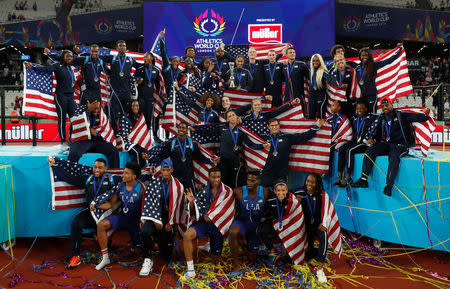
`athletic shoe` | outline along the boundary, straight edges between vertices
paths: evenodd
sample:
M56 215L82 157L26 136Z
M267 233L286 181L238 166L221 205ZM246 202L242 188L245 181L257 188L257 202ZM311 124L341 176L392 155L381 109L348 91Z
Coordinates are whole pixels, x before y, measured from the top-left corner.
M63 142L61 145L61 150L66 151L70 149L69 143L67 142Z
M181 282L185 282L190 280L194 278L196 275L195 270L189 270L187 271L186 271L184 275L181 277L179 281Z
M81 263L81 258L78 256L73 256L70 261L68 267L70 269L78 267Z
M357 181L352 184L352 187L357 188L368 188L368 181L361 178L360 177Z
M392 195L392 185L386 185L384 188L383 193L388 196L391 197Z
M206 252L210 252L210 242L207 242L206 244L202 246L198 246L198 250L199 249L202 251Z
M381 248L382 242L382 241L377 239L373 239L373 246L379 249Z
M327 283L327 278L323 271L323 269L319 269L316 271L316 275L319 282L323 283Z
M102 260L95 268L96 270L100 270L102 269L109 264L110 264L110 261L109 256L105 255L106 256L103 256Z
M139 276L148 276L151 271L152 273L153 267L153 263L152 259L148 258L145 258L141 269L139 273Z

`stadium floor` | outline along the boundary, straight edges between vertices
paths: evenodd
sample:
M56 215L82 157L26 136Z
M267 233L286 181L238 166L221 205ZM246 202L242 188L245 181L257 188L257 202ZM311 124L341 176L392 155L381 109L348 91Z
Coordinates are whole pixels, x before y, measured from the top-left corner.
M327 285L318 284L310 271L311 264L294 270L283 258L274 264L260 260L255 264L246 261L239 273L229 273L231 265L229 258L229 250L226 245L222 256L223 260L217 264L213 264L207 253L199 252L200 263L196 263L197 278L194 282L183 285L177 281L185 268L185 263L178 250L175 262L168 266L158 257L155 258L154 274L144 278L138 276L141 263L139 256L132 256L128 247L129 237L126 232L115 232L113 240L112 258L117 260L104 271L96 271L94 267L99 256L98 246L93 238L83 240L82 246L84 263L74 270L65 270L65 262L70 251L68 238L19 238L15 247L13 247L14 261L4 252L0 253L0 286L7 288L55 288L59 287L72 288L187 288L361 288L394 288L398 289L425 288L450 288L450 254L446 252L416 249L387 243L383 247L391 247L382 252L375 249L366 238L361 238L355 241L347 235L344 253L340 259L333 253L329 255L329 263L325 272L329 280Z

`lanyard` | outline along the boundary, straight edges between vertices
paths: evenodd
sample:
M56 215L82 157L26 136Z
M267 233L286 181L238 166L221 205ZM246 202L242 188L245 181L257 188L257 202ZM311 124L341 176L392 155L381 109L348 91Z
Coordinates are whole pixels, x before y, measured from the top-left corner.
M92 60L91 61L91 66L93 70L95 79L98 79L98 63L97 61L95 67L94 68L94 64Z
M313 84L314 88L317 88L317 84L316 75L317 70L315 68L314 70L312 80L313 80Z
M74 73L70 66L66 66L66 67L68 71L71 76L72 82L72 86L73 86L75 82L75 78Z
M118 58L120 69L120 73L121 71L123 74L123 69L126 62L126 58L128 57L124 56L124 58L123 63L121 60L119 55Z
M277 148L279 140L279 136L277 133L276 141L275 142L272 136L271 134L270 136L273 146L274 151L277 151Z
M169 199L169 197L171 181L169 181L167 189L166 190L164 178L162 182L163 191L164 195L165 203L168 203Z
M256 116L254 112L252 112L253 120L258 120L262 118L262 113L260 112L256 118Z
M253 76L254 74L256 63L255 61L255 64L252 65L249 61L249 70Z
M206 108L204 108L203 111L203 118L204 124L208 124L209 123L209 119L213 113L215 111L212 109L210 109L210 113L209 111L206 118Z
M392 117L385 117L385 128L387 136L387 140L388 139L390 138L390 134L392 123Z
M232 131L230 124L229 126L229 130L230 132L235 146L237 146L238 138L238 136L239 128L236 129L236 134L234 134L233 129Z
M223 65L223 59L220 63L220 66L218 61L217 58L215 58L215 61L217 65L218 69L218 70L220 73Z
M314 218L316 210L316 201L314 200L313 199L314 205L312 208L311 203L309 198L309 194L307 193L306 192L306 197L309 209L310 209L311 216L314 221Z
M178 145L179 143L180 150L182 154L182 158L185 159L186 149L186 144L187 138L185 138L183 145L182 147L179 137L177 137Z
M171 79L173 83L178 75L178 68L175 74L175 77L174 75L172 67L171 69L170 67Z
M290 75L291 75L296 62L294 59L294 61L291 66L288 62L287 65L287 69L288 79L290 79Z
M360 118L360 116L358 116L357 119L357 135L359 135L362 128L364 124L366 117ZM361 122L360 124L360 120L362 120Z
M361 65L360 72L359 70L360 80L362 80L365 73L366 67L365 67Z
M144 68L145 72L146 72L147 78L149 85L151 82L152 71L153 69L151 65L149 70L146 68Z
M270 79L273 83L273 79L277 65L277 62L274 63L274 66L272 71L271 69L271 65L269 61L268 66Z
M334 118L332 124L332 132L335 133L338 126L339 125L338 120L340 115L336 114L335 116L334 114Z
M238 84L241 85L242 74L242 70L240 70L240 72L238 68L238 72L237 71L236 76L238 80Z
M345 80L345 74L346 70L344 69L343 73L341 74L339 70L337 70L339 77L340 82L344 82L342 81Z
M105 174L104 174L101 180L100 180L98 189L96 189L95 176L93 181L94 193L94 197L97 196L98 193L103 183L104 177L105 179Z
M136 180L131 190L129 191L127 191L126 186L125 184L124 190L125 188L126 198L124 195L124 209L127 209L126 211L128 211L128 206L129 201L130 197L131 196L133 191L134 191L136 186L137 186L138 182Z
M278 198L276 198L277 210L278 217L279 221L279 229L281 230L283 226L282 225L282 221L284 212L284 208L279 209L282 205L283 204L279 204Z

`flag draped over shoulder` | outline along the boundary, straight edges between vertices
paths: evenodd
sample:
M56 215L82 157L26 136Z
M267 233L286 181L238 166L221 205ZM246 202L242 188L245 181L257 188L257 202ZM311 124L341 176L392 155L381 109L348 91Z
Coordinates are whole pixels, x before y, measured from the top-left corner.
M335 132L332 136L331 141L332 143L336 143L335 148L337 150L343 145L347 142L351 140L353 135L352 132L352 126L350 122L347 117L347 116L344 115L338 119L337 122L337 127ZM330 122L332 118L331 114L327 119L328 122Z
M169 193L169 224L173 225L177 224L181 225L185 228L187 228L189 224L189 217L184 209L185 200L184 189L183 185L177 179L172 176L171 179ZM163 178L159 177L149 182L145 195L144 204L142 212L141 221L149 220L158 223L162 225L161 206L161 198L164 194L162 187Z
M342 239L340 228L340 224L333 204L328 195L325 191L322 191L322 211L321 217L323 226L327 228L328 238L328 243L332 246L334 250L340 257L342 253Z
M278 219L274 220L273 227L278 235L285 248L295 265L300 265L304 263L305 253L307 246L307 240L304 222L304 218L301 203L291 194L289 194L288 201L285 211L282 218L281 227Z
M431 141L431 137L432 133L436 128L436 124L434 119L435 117L431 109L429 113L430 119L427 121L422 123L418 122L414 122L413 125L415 131L415 135L416 143L420 144L423 156L427 156ZM424 107L406 107L402 108L396 108L396 110L403 112L415 113L416 114L423 113Z

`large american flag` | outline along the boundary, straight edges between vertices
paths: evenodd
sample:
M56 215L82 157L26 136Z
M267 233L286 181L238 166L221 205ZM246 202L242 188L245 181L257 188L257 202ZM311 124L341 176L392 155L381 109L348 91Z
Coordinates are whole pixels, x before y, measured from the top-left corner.
M235 200L232 189L221 182L219 191L212 202L206 215L210 219L223 235L227 233L233 221L235 212Z
M274 49L276 54L281 53L286 46L286 43L280 43L278 44L255 44L233 45L227 45L225 49L230 54L234 57L241 55L247 58L249 47L254 47L257 53L256 58L258 60L267 59L267 55L269 50ZM287 63L287 58L288 57L284 56L278 60L283 63Z
M322 191L322 209L321 213L322 223L325 228L327 228L328 238L328 243L332 246L334 250L338 255L340 257L342 253L342 240L339 220L333 204L328 195L325 191Z
M252 100L256 98L260 99L261 98L261 94L252 93L240 91L230 90L225 90L223 93L223 97L228 96L231 102L230 106L232 110L233 109L244 106L250 104ZM262 101L262 108L265 109L270 109L271 107L271 101L267 100L263 100L265 101Z
M432 132L436 129L436 124L434 118L435 118L434 114L431 110L427 115L431 118L427 121L422 123L416 122L412 124L415 131L415 135L416 143L420 144L423 156L427 156L430 145ZM412 113L419 114L423 113L424 107L406 107L402 108L395 108L402 112L407 112Z
M162 225L162 218L160 209L161 207L161 198L164 194L162 187L163 178L159 177L148 183L145 195L144 204L141 217L141 221L152 221ZM186 228L189 223L189 217L184 209L185 200L184 189L183 185L177 179L172 176L171 179L169 193L169 224L172 225L178 224L182 225Z
M91 139L90 127L88 121L87 122L86 112L83 112L83 113L73 116L71 119L72 128L71 141L74 142Z
M336 131L332 135L331 141L332 143L336 143L335 148L337 150L343 145L347 142L351 140L353 135L352 132L352 126L350 122L347 117L348 116L342 115L338 115ZM334 115L330 115L327 119L327 120L331 125L331 121Z
M301 203L291 194L289 194L288 202L286 206L286 210L283 215L282 220L282 225L280 230L280 224L278 219L273 220L273 227L277 233L285 248L295 265L299 265L303 264L307 246L307 242L304 222L304 218Z
M23 109L24 115L45 118L54 120L58 120L54 98L57 82L53 72L36 71L33 69L28 69L24 67L24 86ZM78 68L71 66L71 68L74 72L76 81L77 83L81 78L81 74Z

